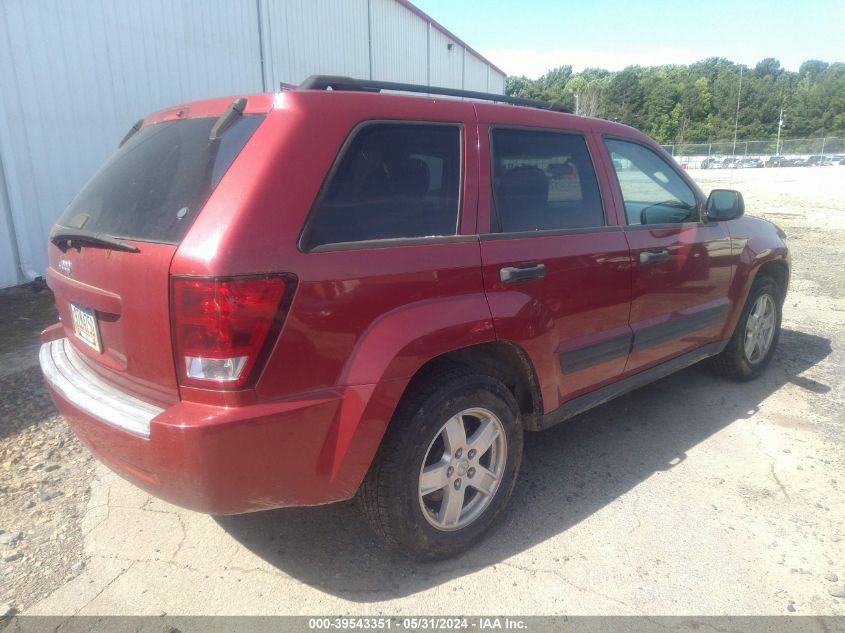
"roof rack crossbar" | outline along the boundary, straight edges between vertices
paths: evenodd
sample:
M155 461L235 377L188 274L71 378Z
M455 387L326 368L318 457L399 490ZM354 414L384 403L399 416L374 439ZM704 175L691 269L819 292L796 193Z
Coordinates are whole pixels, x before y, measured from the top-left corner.
M558 103L529 99L497 94L441 87L371 80L363 80L342 76L320 75L312 75L299 84L298 89L303 90L335 90L377 92L386 90L440 95L506 103L572 114L570 109Z

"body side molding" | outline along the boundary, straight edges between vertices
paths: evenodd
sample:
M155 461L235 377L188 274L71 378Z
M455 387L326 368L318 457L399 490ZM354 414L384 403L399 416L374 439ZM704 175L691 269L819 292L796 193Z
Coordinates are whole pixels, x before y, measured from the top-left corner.
M697 362L720 353L729 341L723 340L708 344L677 357L611 384L568 401L554 411L543 415L540 421L540 430L544 430L619 396L674 373Z
M662 323L648 327L633 333L614 337L597 343L565 352L560 354L560 365L562 373L573 373L621 356L647 348L711 325L724 322L728 318L729 306L725 304L681 317L667 323Z

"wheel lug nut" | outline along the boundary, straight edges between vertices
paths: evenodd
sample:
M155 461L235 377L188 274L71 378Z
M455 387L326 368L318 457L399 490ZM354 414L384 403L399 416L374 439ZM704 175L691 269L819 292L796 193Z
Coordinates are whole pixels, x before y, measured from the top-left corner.
M475 473L475 469L474 468L470 468L467 473L467 475L469 478L473 478Z
M461 485L461 479L459 478L455 480L453 485L455 489L460 489Z
M469 459L473 459L474 458L476 454L476 450L474 449L470 449L468 453L468 457Z
M454 472L454 468L450 466L447 470L447 477L450 478L451 478Z
M462 449L457 449L455 453L455 457L458 458L460 458L461 457L463 453Z

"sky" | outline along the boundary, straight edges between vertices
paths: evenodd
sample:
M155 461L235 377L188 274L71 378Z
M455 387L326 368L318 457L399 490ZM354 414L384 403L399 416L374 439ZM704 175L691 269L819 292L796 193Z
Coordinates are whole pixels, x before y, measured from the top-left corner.
M640 0L413 0L414 4L510 75L525 75L534 78L557 66L570 65L577 71L590 67L618 70L629 65L685 64L715 56L752 66L763 58L774 57L788 70L797 70L804 60L845 61L845 0L677 0L673 2Z

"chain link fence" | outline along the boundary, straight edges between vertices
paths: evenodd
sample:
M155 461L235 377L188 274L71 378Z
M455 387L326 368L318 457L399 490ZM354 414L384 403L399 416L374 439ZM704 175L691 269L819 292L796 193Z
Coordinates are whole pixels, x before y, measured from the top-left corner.
M789 158L806 158L811 155L825 155L830 157L845 154L845 138L837 137L820 137L816 138L792 139L781 139L779 149L776 140L743 140L706 143L686 143L663 145L663 148L680 162L690 167L699 167L704 160L708 158L721 160L732 157L741 158L759 158L765 160L772 156L779 155Z

